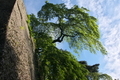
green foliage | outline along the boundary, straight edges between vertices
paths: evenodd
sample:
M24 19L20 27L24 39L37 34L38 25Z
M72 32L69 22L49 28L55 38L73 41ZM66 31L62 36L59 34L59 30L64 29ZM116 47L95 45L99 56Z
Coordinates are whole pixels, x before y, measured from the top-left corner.
M72 48L76 51L74 52L78 52L78 50L82 50L85 49L90 51L94 53L96 52L96 50L100 51L104 54L106 54L107 53L105 49L102 45L100 41L99 42L100 34L100 33L98 29L98 25L96 23L97 19L95 17L91 16L86 12L90 10L88 10L85 8L84 7L80 8L76 5L75 4L72 8L68 9L65 4L55 4L49 3L47 2L38 13L39 21L40 22L39 26L40 26L39 28L43 30L47 33L51 33L53 34L55 38L53 42L62 42L64 38L69 44L70 48Z
M37 26L38 28L39 23L40 24L38 20L35 16L34 14L27 15L28 18L27 21L30 34L32 37L35 37L35 34L36 30L35 30Z
M100 74L99 77L99 79L108 80L113 80L112 77L107 74Z
M106 74L104 74L95 72L93 73L89 73L88 78L88 80L113 80L112 77Z
M54 52L50 51L52 52L49 51L45 52L46 54L41 55L41 68L43 71L44 72L45 72L44 76L46 76L48 80L71 80L69 79L76 80L87 80L86 75L87 75L87 71L85 67L83 65L79 65L79 63L77 61L69 52L56 49L54 47L50 47L49 46L50 50L54 50Z
M40 51L36 51L38 52L37 55L39 56L38 61L38 70L36 71L40 71L39 75L38 75L41 79L46 80L87 80L86 76L88 73L88 72L84 65L80 65L78 61L76 59L70 52L58 49L54 46L56 45L52 43L52 38L46 34L42 33L39 33L36 40L37 46L38 48L39 46Z
M36 40L36 48L40 48L45 49L49 46L54 46L56 45L52 43L52 37L51 37L44 33L43 32L39 33L36 32L35 38Z

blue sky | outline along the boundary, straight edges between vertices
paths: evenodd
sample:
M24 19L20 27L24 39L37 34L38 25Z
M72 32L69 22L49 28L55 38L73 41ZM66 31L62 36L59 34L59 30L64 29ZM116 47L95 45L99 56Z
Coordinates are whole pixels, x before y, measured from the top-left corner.
M82 6L90 10L90 14L98 19L98 22L99 28L101 32L101 40L103 44L107 50L108 51L108 55L106 56L102 55L99 51L97 54L92 54L88 51L84 51L79 55L81 56L77 57L78 59L79 60L85 60L87 61L89 65L94 65L92 64L100 63L100 72L109 74L110 75L114 78L120 78L120 48L120 15L120 0L48 0L49 2L54 3L65 3L69 8L74 5L79 5L79 7L83 7ZM44 4L45 0L24 0L26 8L28 14L32 13L37 14L37 12L42 8L40 7ZM68 47L67 43L63 42L62 44L58 43L57 45L59 48L63 48L72 52L72 50L68 48Z

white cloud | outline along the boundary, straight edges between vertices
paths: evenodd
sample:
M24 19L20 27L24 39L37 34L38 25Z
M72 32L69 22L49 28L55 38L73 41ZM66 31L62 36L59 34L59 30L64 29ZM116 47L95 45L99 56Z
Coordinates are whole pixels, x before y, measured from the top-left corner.
M68 8L70 8L74 5L71 3L71 0L62 0Z
M105 43L106 49L107 49L109 54L108 55L109 58L105 57L104 60L106 60L108 62L105 67L105 69L108 69L108 72L109 74L114 76L115 77L119 77L120 79L119 74L120 76L120 63L119 65L120 61L120 48L119 50L120 46L120 24L114 26L113 27L110 32L111 33L106 33L106 37L105 41L104 45ZM111 71L112 70L114 71Z
M120 78L120 51L119 47L120 49L120 22L119 24L120 20L120 10L119 12L120 6L120 1L116 0L112 1L114 0L108 0L110 1L106 0L77 0L77 2L80 7L82 6L88 8L91 12L89 13L98 18L98 21L102 35L102 39L104 43L104 45L106 48L108 52L108 55L104 57L103 61L99 64L106 63L104 67L104 69L102 69L102 73L104 71L106 73L110 75L114 78Z

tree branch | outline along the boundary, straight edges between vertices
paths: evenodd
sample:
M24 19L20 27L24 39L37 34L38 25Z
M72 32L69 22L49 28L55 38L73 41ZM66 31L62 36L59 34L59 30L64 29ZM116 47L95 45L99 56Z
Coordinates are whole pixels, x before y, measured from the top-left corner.
M73 36L65 34L61 34L60 37L56 38L58 39L53 40L52 44L53 43L58 42L62 42L65 36L66 37L76 37L74 36Z
M63 35L61 35L61 36L54 40L53 41L52 43L58 42L62 42L65 36Z
M62 42L65 36L66 37L75 37L75 36L64 34L64 30L59 23L59 28L61 32L60 31L60 35L57 39L53 40L52 44L53 43L58 42Z

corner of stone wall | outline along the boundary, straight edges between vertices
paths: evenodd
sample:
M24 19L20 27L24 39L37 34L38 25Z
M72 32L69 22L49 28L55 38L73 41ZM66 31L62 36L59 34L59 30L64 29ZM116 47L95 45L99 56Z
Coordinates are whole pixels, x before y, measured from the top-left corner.
M4 47L2 51L2 55L3 54L1 59L1 63L0 65L3 67L0 67L0 80L35 80L34 62L34 52L35 46L34 48L34 43L30 36L28 26L26 20L27 20L27 16L23 1L24 0L16 0L14 4L13 3L13 7L6 26L6 30L4 38L5 38L5 42L3 46ZM1 40L1 36L0 38Z

